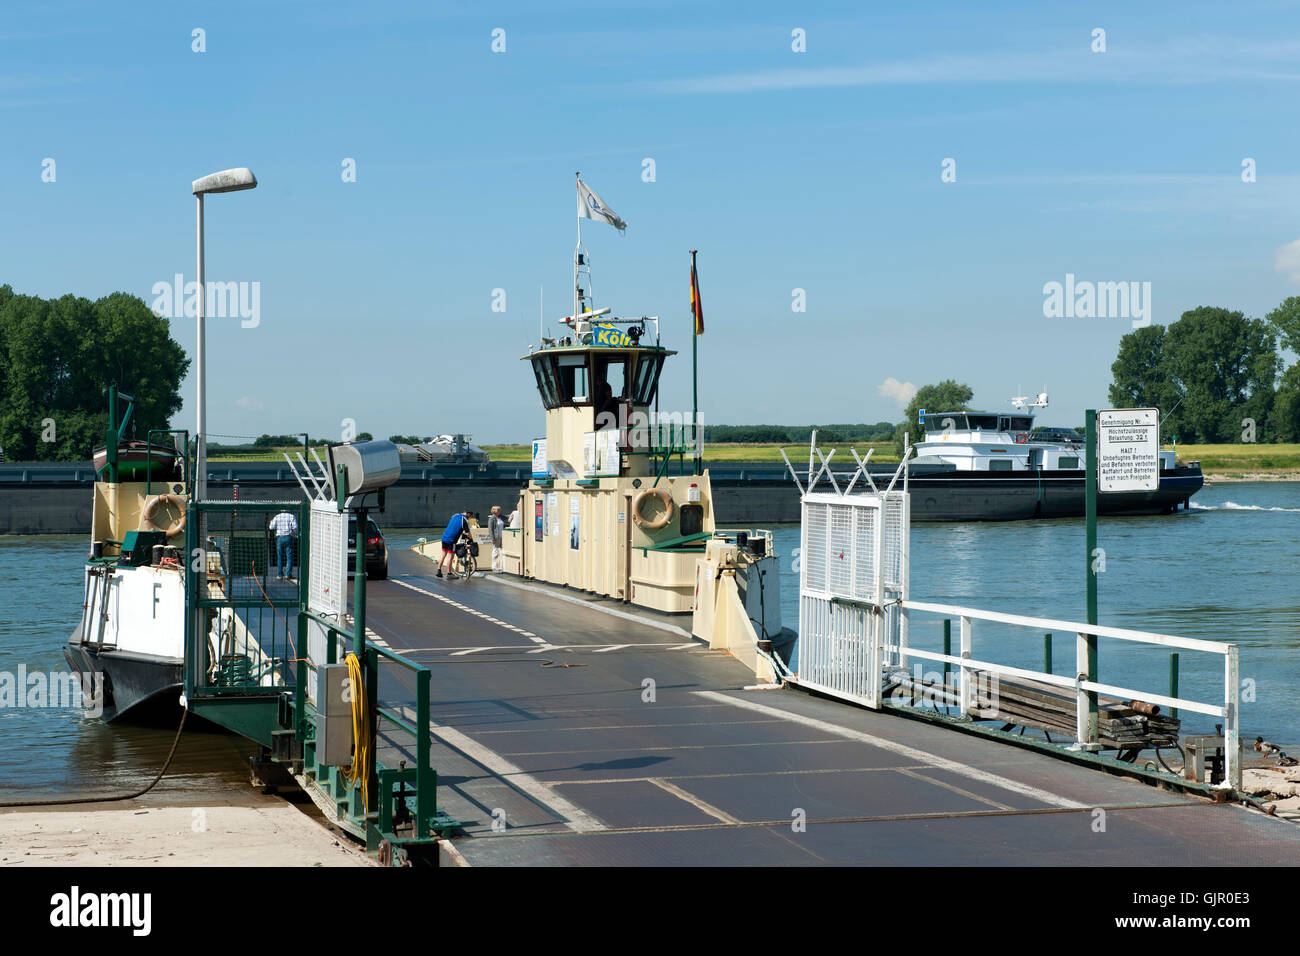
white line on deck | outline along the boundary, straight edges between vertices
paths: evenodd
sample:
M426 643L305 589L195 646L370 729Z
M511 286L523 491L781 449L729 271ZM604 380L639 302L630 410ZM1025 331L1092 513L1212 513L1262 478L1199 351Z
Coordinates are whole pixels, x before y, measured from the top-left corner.
M565 821L566 826L577 832L589 832L609 829L606 825L549 788L508 760L459 731L430 721L431 733L524 793ZM412 721L416 719L413 708L403 707L402 712L405 718Z
M649 782L672 794L696 807L706 814L727 824L741 824L740 820L683 789L661 778L649 778Z
M449 598L394 578L393 583L430 597L434 598L463 612L530 638L536 637L532 632L494 617L474 608Z
M859 741L962 776L1020 794L1058 807L1084 809L1085 805L1050 792L954 761L893 741L810 717L712 691L696 691L695 695L708 699L728 703L734 706L771 716L778 716L784 719L846 738Z
M593 652L595 653L604 653L616 650L620 650L632 646L627 644L617 644L600 647Z

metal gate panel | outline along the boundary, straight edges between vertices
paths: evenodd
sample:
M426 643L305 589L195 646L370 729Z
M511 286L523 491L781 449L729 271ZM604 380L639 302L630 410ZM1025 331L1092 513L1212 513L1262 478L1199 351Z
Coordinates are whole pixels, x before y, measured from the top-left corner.
M347 594L347 540L348 514L339 511L336 502L321 500L311 502L310 520L311 524L308 539L310 552L308 590L308 609L320 614L340 619L346 610Z
M804 686L872 707L880 707L883 665L896 662L897 653L884 660L883 647L904 645L906 616L896 603L906 596L908 569L906 556L910 517L906 492L888 492L872 494L809 493L803 496L799 647L799 682Z

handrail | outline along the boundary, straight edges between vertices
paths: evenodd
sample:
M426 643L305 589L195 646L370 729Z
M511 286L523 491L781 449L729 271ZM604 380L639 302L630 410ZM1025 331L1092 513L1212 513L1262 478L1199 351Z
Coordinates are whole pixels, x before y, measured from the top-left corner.
M1019 677L1074 691L1076 699L1076 748L1096 749L1098 730L1095 694L1102 693L1124 700L1138 700L1223 718L1226 787L1239 790L1242 784L1239 717L1239 650L1237 645L1128 629L1043 618L920 601L904 600L897 602L906 616L911 610L960 617L960 655L941 654L905 645L883 645L888 650L896 652L904 669L910 656L957 665L961 676L959 705L962 718L969 718L974 710L970 681L975 671ZM1158 646L1181 648L1224 656L1224 703L1212 704L1088 680L1088 637L1092 635ZM975 619L1052 631L1073 631L1076 635L1076 677L1068 677L981 660L973 657L973 623Z
M909 609L1056 631L1068 631L1124 640L1224 654L1233 645L1130 629L1019 615L955 606L909 600L902 601L903 606Z

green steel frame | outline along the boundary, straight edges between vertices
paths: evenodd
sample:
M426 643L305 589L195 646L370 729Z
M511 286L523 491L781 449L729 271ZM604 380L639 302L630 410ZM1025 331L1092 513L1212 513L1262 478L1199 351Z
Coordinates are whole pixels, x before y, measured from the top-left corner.
M190 710L265 747L274 762L285 764L306 786L317 789L337 810L334 822L365 841L368 853L381 855L385 843L398 852L387 854L390 861L427 847L459 826L437 808L437 776L430 763L430 669L365 641L364 560L358 562L352 631L307 609L310 509L307 503L189 501L186 514L186 651L184 669L185 697ZM292 598L209 596L206 586L207 560L199 540L202 518L232 513L271 514L290 508L298 510L300 532L298 593ZM361 787L347 788L339 767L325 764L316 757L316 709L309 699L308 629L313 623L325 632L326 663L337 663L339 642L351 637L365 676L371 733L370 752L375 755L368 780L369 806L362 804ZM204 660L211 614L224 610L263 608L268 605L296 614L296 652L291 659L275 658L279 679L271 686L260 684L260 674L248 674L246 679L211 683L199 662ZM380 658L414 673L416 689L415 719L411 721L377 703ZM380 718L413 736L415 744L415 766L387 767L376 758ZM357 523L356 554L364 555L364 511Z

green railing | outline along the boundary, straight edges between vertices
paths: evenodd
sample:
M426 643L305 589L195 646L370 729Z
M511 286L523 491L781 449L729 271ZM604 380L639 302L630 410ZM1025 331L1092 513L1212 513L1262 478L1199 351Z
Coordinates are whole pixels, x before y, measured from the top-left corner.
M438 810L436 797L437 775L431 765L430 669L384 648L368 643L364 648L366 685L365 696L377 742L379 717L411 735L414 741L415 766L390 767L380 760L377 747L372 747L373 759L369 781L370 807L361 806L359 788L348 788L339 769L317 761L314 729L316 710L307 693L309 662L303 658L297 662L298 673L292 702L295 732L303 744L304 773L320 785L366 836L369 845L373 836L401 846L433 842L441 834L458 826ZM414 674L416 697L413 722L388 707L378 706L378 678L380 658ZM314 622L325 634L325 664L337 663L340 641L344 645L355 635L326 618L305 609L299 614L299 639L302 646L307 644L309 627ZM410 835L398 832L410 821ZM415 804L413 816L407 801L413 797Z
M187 594L185 684L187 698L277 694L291 686L296 672L289 665L306 649L295 643L294 619L305 600L305 568L293 578L297 564L306 551L308 509L305 502L223 501L190 502L187 509L185 562ZM296 547L289 556L289 580L271 577L276 563L276 540L267 527L271 517L285 510L297 516L300 536Z
M437 809L437 777L430 763L430 670L385 648L364 641L365 573L357 573L354 622L332 620L307 609L310 510L307 502L190 501L186 512L186 581L187 590L185 691L189 707L209 720L263 744L274 762L285 764L334 804L337 824L365 841L369 852L379 852L384 841L398 848L430 844L459 825ZM371 756L365 787L349 787L340 766L324 764L317 754L317 710L309 695L313 667L340 662L339 646L350 646L363 664ZM413 721L378 703L380 658L415 674L415 708ZM266 528L272 515L287 510L297 515L299 527L298 553L290 559L297 581L273 580L274 542ZM392 768L379 759L379 727L382 720L412 735L415 759ZM311 660L312 631L324 636L324 660Z

